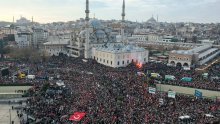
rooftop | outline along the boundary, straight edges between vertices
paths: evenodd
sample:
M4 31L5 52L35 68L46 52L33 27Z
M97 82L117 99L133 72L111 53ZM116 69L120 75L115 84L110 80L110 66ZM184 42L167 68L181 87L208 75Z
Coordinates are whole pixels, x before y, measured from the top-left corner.
M44 45L68 45L70 40L71 39L67 39L57 36L50 36L48 39L49 42L44 43Z
M174 53L187 55L191 55L199 53L199 54L204 52L205 51L206 52L210 50L206 50L212 47L211 45L205 45L203 46L195 47L195 48L188 50L174 50L170 52Z
M198 55L200 56L197 57L201 58L206 56L212 52L216 51L217 50L219 49L217 48L214 48L210 49Z
M136 52L142 52L146 50L143 48L137 47L132 45L128 45L118 44L117 45L113 44L108 44L106 45L101 47L97 47L96 50L101 51L109 52L114 53L121 53Z

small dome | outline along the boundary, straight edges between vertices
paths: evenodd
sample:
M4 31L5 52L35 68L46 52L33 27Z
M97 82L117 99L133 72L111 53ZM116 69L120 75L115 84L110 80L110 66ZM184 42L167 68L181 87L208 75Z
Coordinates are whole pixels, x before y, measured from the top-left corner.
M100 39L101 38L105 38L105 36L106 36L104 31L100 30L97 30L95 33L96 37Z
M129 51L133 50L133 46L129 45L125 46L124 49L125 51Z
M112 29L110 28L105 28L105 32L107 33L111 33L112 31Z
M93 19L89 21L89 24L92 28L97 29L101 29L102 27L102 25L100 21L96 19Z

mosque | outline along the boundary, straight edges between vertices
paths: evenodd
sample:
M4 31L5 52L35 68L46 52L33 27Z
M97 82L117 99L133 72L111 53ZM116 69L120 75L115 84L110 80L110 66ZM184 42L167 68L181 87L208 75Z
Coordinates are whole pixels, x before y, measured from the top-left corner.
M125 8L125 0L123 0L122 12L121 31L120 41L116 40L116 36L113 35L112 30L113 29L103 26L102 24L99 20L95 19L90 19L89 16L90 11L89 10L89 0L86 0L86 7L85 14L86 12L85 24L79 24L81 25L79 29L74 31L70 39L69 43L65 45L66 51L62 53L66 54L71 57L82 57L86 59L93 59L97 61L99 63L108 66L116 68L117 67L124 67L128 65L133 62L134 62L139 65L141 65L149 61L148 60L149 51L143 48L131 45L128 42L126 36L124 36ZM53 45L52 43L45 43L45 51L49 52L51 51L59 53L62 50L51 50ZM53 53L48 53L51 55L56 55ZM54 44L58 49L57 44ZM50 50L46 49L50 47ZM49 47L47 46L50 45Z

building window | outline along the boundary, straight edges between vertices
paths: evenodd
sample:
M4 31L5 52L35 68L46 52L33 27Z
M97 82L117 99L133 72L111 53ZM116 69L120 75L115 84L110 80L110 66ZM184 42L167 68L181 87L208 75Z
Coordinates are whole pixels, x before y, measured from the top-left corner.
M118 60L118 65L120 65L120 62Z
M129 62L129 60L127 60L127 65Z
M145 63L146 62L146 58L144 58Z
M112 66L112 62L111 60L111 64Z
M124 65L124 61L122 61L123 66Z
M134 62L133 58L132 61L133 62Z
M100 63L102 61L101 57L100 59Z
M98 58L97 56L97 60L98 62Z
M103 61L105 64L105 59Z
M107 63L108 65L108 61L107 59Z

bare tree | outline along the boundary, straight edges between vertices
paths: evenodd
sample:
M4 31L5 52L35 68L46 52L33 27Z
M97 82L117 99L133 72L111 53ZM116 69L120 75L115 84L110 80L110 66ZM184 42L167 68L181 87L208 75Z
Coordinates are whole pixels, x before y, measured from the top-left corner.
M41 56L40 52L35 49L29 48L12 48L10 51L10 55L11 57L16 59L20 59L32 62L40 61L41 60Z

